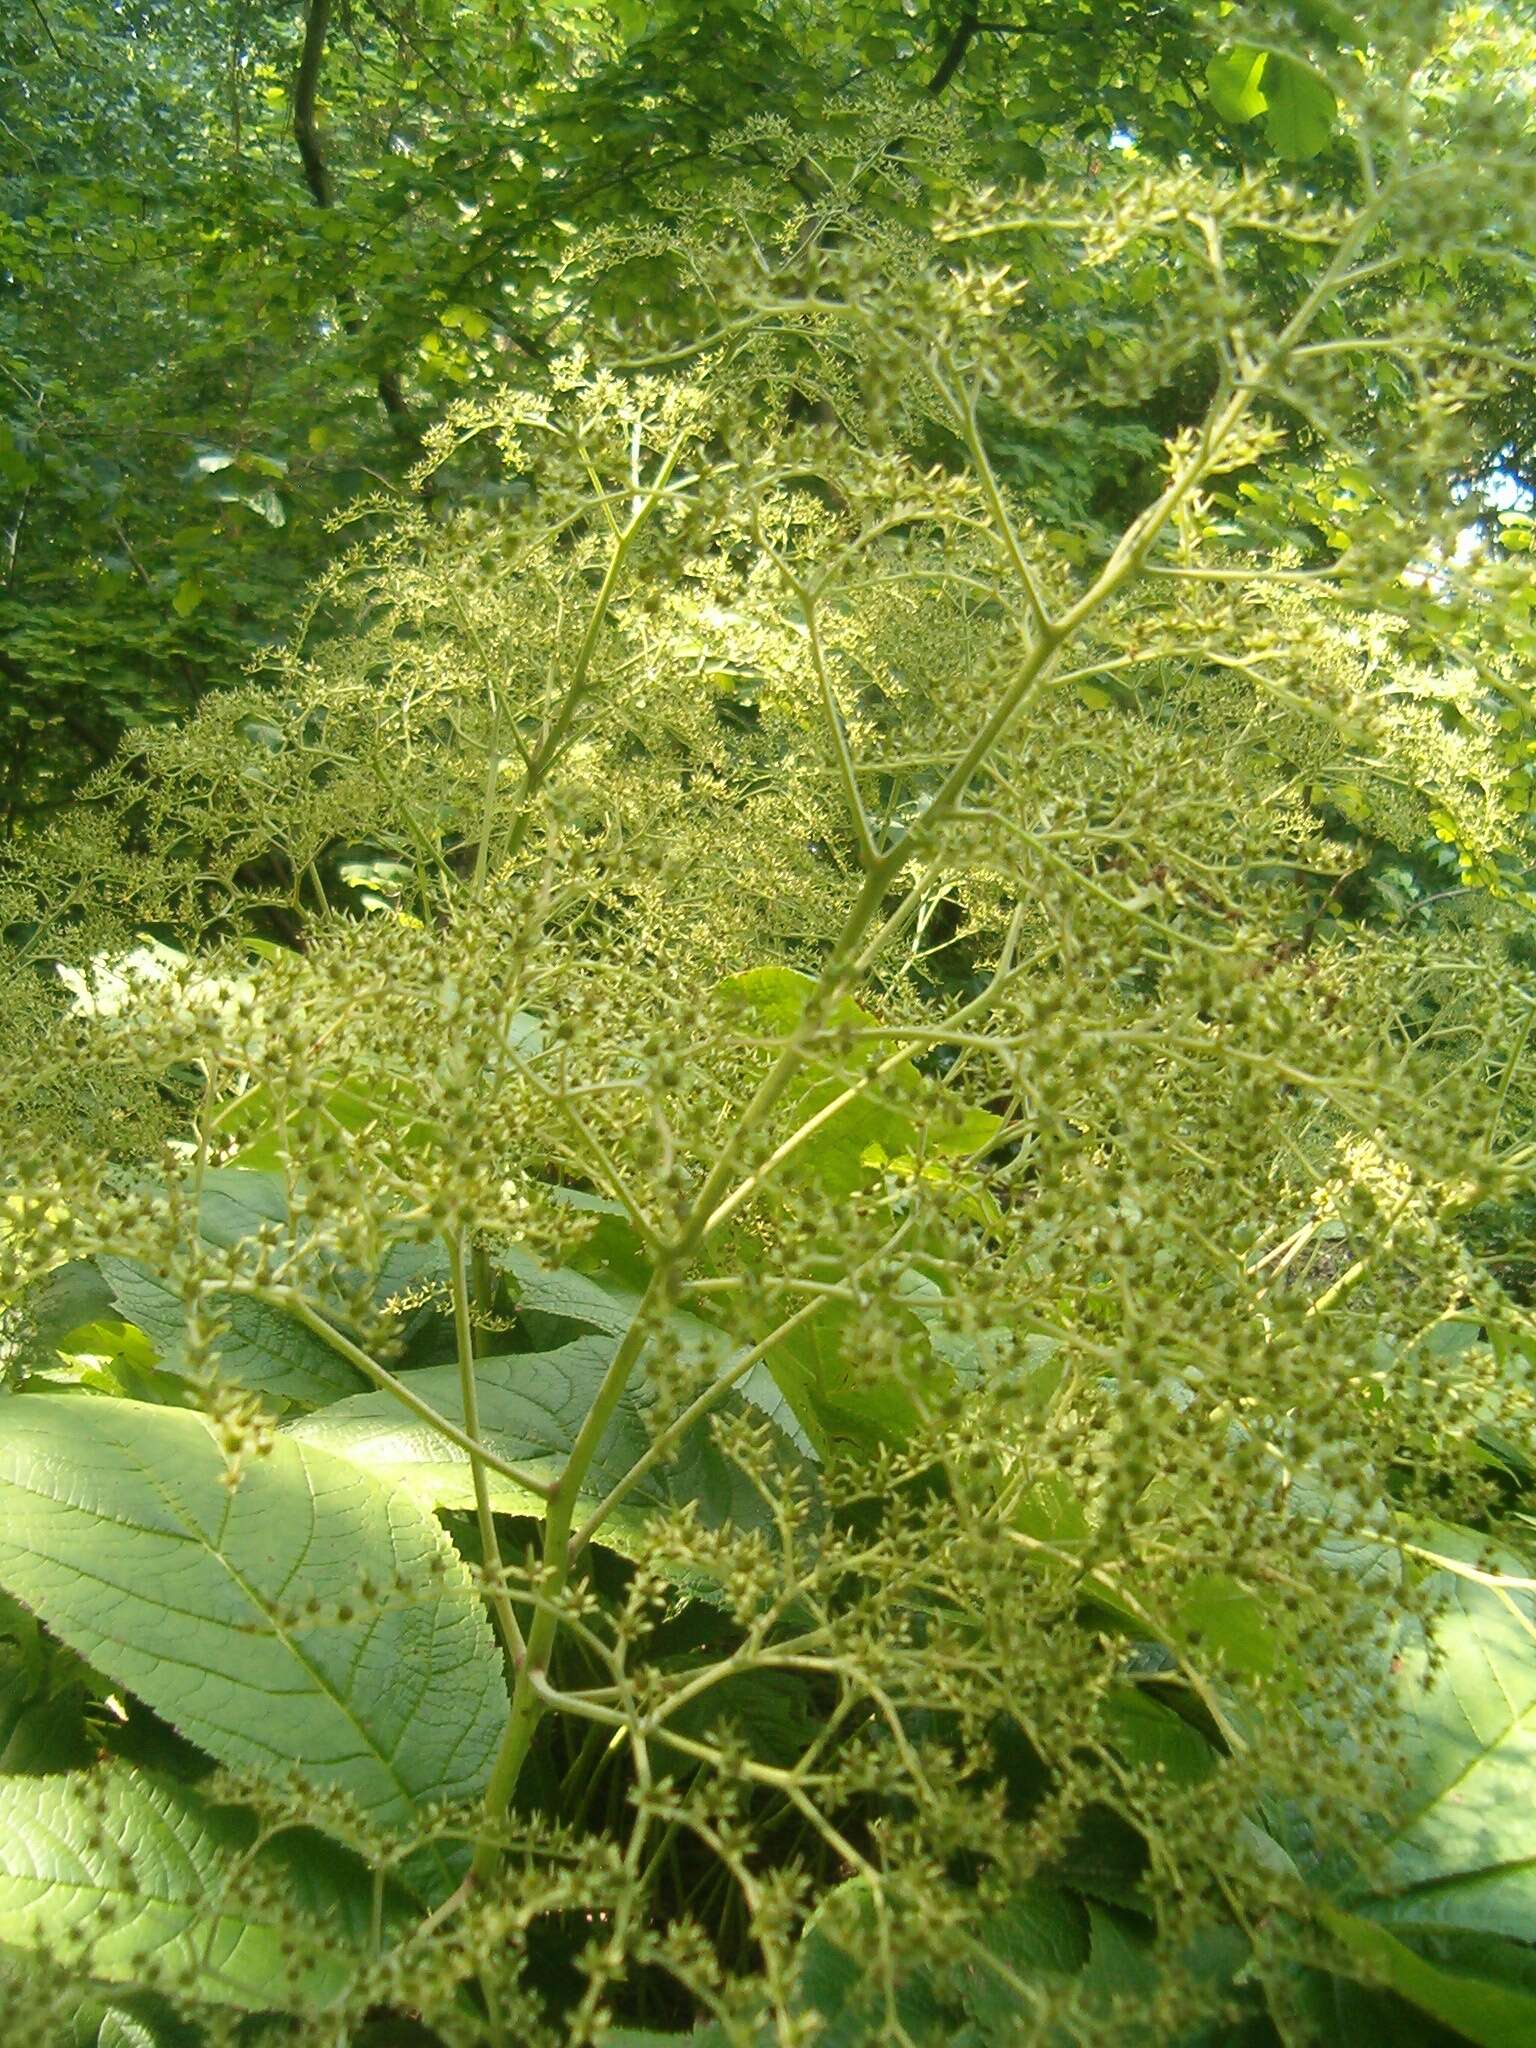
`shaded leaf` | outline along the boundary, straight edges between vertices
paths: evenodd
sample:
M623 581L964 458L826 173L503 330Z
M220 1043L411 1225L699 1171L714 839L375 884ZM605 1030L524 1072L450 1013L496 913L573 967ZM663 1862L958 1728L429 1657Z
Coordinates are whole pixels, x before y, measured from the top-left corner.
M257 1824L248 1812L212 1805L190 1787L120 1767L58 1776L0 1779L0 1941L51 1956L62 1946L79 1947L87 1973L108 1983L141 1984L148 1966L186 1973L196 1995L250 2010L315 2011L343 1995L366 1950L372 1888L370 1875L357 1860L310 1830L290 1831L251 1854ZM117 2039L136 2038L121 2022Z
M277 1307L246 1297L220 1297L214 1305L224 1328L215 1348L219 1375L255 1392L314 1406L354 1392L366 1381L330 1345ZM178 1290L134 1261L105 1256L98 1262L120 1314L152 1340L163 1371L187 1373L185 1310Z
M112 1292L92 1261L80 1260L55 1268L31 1289L24 1303L29 1322L36 1328L35 1347L44 1350L55 1350L77 1329L113 1315Z
M615 1348L613 1338L594 1334L546 1353L520 1353L478 1360L476 1378L481 1435L488 1449L541 1479L557 1477L602 1383ZM400 1479L439 1505L469 1506L473 1499L469 1458L381 1391L345 1400L289 1425L285 1434ZM631 1555L641 1548L645 1513L692 1504L705 1527L760 1525L768 1513L760 1496L702 1425L686 1435L673 1456L642 1479L604 1527L604 1542ZM591 1509L649 1449L651 1439L639 1393L626 1392L593 1460L581 1499ZM442 1413L462 1427L463 1403L457 1365L415 1370L410 1385ZM494 1472L490 1477L493 1504L509 1513L543 1513L543 1500Z
M569 1266L551 1270L520 1247L503 1247L495 1253L496 1263L513 1277L521 1307L605 1332L616 1339L627 1331L640 1307L641 1295L606 1283ZM787 1396L776 1372L783 1355L776 1349L771 1367L760 1362L736 1384L735 1394L772 1420L805 1453L814 1455L813 1441L801 1426L797 1404ZM705 1357L717 1357L723 1370L732 1350L724 1333L691 1314L676 1312L668 1318L668 1327L678 1340Z
M1331 139L1337 114L1337 103L1331 89L1299 60L1283 55L1271 55L1263 76L1263 96L1266 102L1265 133L1278 156L1289 161L1304 161L1318 154Z
M1536 1991L1488 1981L1443 1968L1417 1954L1386 1927L1327 1906L1322 1916L1346 1952L1358 1963L1366 1982L1392 1991L1480 2048L1527 2048L1536 2037Z

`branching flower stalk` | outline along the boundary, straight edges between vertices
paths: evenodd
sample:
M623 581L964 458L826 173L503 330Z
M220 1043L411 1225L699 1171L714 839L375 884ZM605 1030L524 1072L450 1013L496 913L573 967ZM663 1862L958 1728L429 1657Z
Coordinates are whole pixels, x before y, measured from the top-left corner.
M558 1609L576 1553L601 1529L606 1501L573 1539L576 1505L597 1449L640 1359L650 1322L674 1301L690 1264L737 1208L767 1185L776 1169L848 1100L842 1095L783 1140L775 1152L731 1191L739 1160L803 1069L814 1040L838 1001L853 993L875 963L865 945L893 883L953 819L992 752L1050 675L1058 658L1138 573L1155 543L1181 505L1224 465L1229 444L1321 311L1349 282L1351 268L1391 203L1390 187L1358 215L1324 272L1261 362L1250 367L1237 388L1220 392L1161 495L1128 526L1088 590L1059 617L1046 611L977 433L974 400L960 389L952 361L935 363L935 388L957 413L1001 541L1032 613L1032 640L1017 675L904 836L883 852L876 851L858 785L858 775L815 636L814 609L800 590L829 729L866 875L794 1030L738 1119L671 1241L661 1244L652 1276L570 1452L545 1514L542 1539L544 1595L523 1651L508 1650L517 1670L508 1721L486 1792L487 1815L498 1823L512 1795L543 1709L553 1701L544 1677L558 1632ZM682 451L676 443L626 528L616 531L613 554L582 639L571 684L548 736L529 768L507 858L519 852L532 799L578 715L593 651L629 540L669 479ZM488 1558L497 1558L482 1458L470 1450ZM482 1882L496 1865L494 1830L477 1845L474 1872ZM473 1362L465 1307L460 1339L468 1389L472 1388ZM488 830L482 832L476 882L483 879ZM640 1474L637 1468L609 1497L615 1503ZM894 1067L906 1054L905 1046L884 1063Z

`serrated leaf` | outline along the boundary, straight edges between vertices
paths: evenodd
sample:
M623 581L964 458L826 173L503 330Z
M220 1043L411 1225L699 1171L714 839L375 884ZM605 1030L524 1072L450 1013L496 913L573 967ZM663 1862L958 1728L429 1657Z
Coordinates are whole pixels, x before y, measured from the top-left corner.
M79 1955L84 1973L109 1983L141 1984L148 1966L187 1972L195 1995L249 2010L316 2011L344 1994L368 1941L371 1880L362 1864L311 1830L290 1831L251 1855L257 1824L246 1811L213 1805L188 1786L117 1767L57 1776L0 1779L0 1941L54 1957L62 1946Z
M256 1172L237 1168L205 1169L199 1184L198 1231L203 1240L226 1249L260 1234L265 1226L275 1225L286 1228L288 1213L287 1189L284 1177L278 1172Z
M441 1528L415 1497L322 1450L279 1436L268 1453L250 1460L233 1490L211 1425L190 1411L68 1395L24 1393L5 1402L0 1437L0 1584L31 1607L61 1639L222 1763L345 1792L380 1826L405 1826L423 1801L473 1797L482 1787L507 1709L499 1660L480 1601ZM387 1602L363 1597L362 1579L391 1590Z
M255 1392L306 1405L319 1405L356 1392L365 1383L362 1376L323 1339L273 1305L246 1297L219 1297L216 1312L227 1325L215 1348L219 1375ZM161 1369L184 1376L187 1371L185 1309L177 1289L131 1260L107 1256L98 1263L122 1318L144 1332L155 1347Z
M581 1324L615 1337L622 1336L632 1322L640 1304L640 1295L608 1286L571 1267L550 1268L518 1246L501 1247L493 1254L496 1264L515 1281L519 1305Z
M24 1304L28 1320L35 1327L34 1347L53 1351L77 1329L112 1315L112 1294L93 1262L79 1259L53 1269L30 1290Z
M885 1983L869 1963L876 1948L876 1911L867 1879L853 1877L828 1892L807 1923L797 1954L795 2008L818 2015L820 2024L814 2037L820 2048L862 2048L883 2037L882 2021L888 2018ZM926 2042L950 2037L943 2032L946 2016L924 1971L903 1971L898 1957L890 2003L906 2037Z
M812 1713L803 1678L788 1672L762 1671L730 1674L691 1699L667 1717L665 1726L694 1741L735 1743L756 1760L787 1768L798 1762L814 1740L821 1725ZM698 1769L697 1760L680 1751L666 1749L664 1742L658 1744L657 1769L663 1777L689 1776Z
M114 2004L103 2013L91 2048L185 2048L191 2048L197 2037L171 2013L144 2007Z
M557 1477L606 1373L615 1348L612 1337L594 1335L543 1353L521 1353L481 1359L475 1368L481 1437L488 1449L542 1479ZM473 1500L468 1457L409 1414L386 1392L341 1401L289 1425L284 1433L298 1443L321 1446L376 1471L395 1475L443 1505L467 1505ZM758 1527L767 1515L761 1497L701 1426L689 1432L672 1456L638 1483L603 1531L608 1546L638 1555L646 1513L692 1503L705 1526ZM651 1441L641 1396L634 1389L625 1393L594 1458L584 1489L583 1505L593 1507L648 1449ZM463 1426L463 1401L457 1365L414 1370L410 1385L450 1420ZM491 1474L492 1501L510 1513L543 1513L544 1502L501 1475ZM795 1456L786 1442L783 1457Z
M1159 1770L1172 1784L1191 1785L1203 1782L1215 1769L1218 1756L1206 1738L1175 1712L1136 1687L1118 1686L1105 1703L1105 1721L1111 1742L1127 1763Z
M954 1381L948 1364L932 1355L921 1320L914 1312L902 1311L901 1320L910 1334L906 1349L909 1362L905 1378L860 1374L851 1369L853 1315L835 1304L776 1344L770 1356L771 1373L819 1458L826 1458L837 1444L866 1450L910 1440L920 1415L914 1393L940 1397Z
M1075 1974L1087 1963L1089 1951L1088 1922L1081 1900L1044 1882L1021 1886L1001 1909L989 1916L978 1931L978 1945L1000 1968L988 1968L979 1955L963 1969L961 1981L968 2011L990 2034L1005 2038L1018 2013L1018 1998L1009 1979L1030 1979L1038 1973Z
M520 1307L581 1324L618 1339L627 1331L640 1307L641 1294L604 1283L571 1267L551 1269L515 1245L495 1252L496 1263L514 1279ZM768 1418L807 1456L819 1455L798 1419L794 1404L768 1368L760 1361L737 1383L736 1395ZM723 1368L732 1349L724 1333L687 1312L675 1312L667 1323L679 1340L706 1356L717 1355Z
M287 1182L281 1171L231 1167L205 1170L200 1180L197 1233L204 1242L226 1250L270 1235L276 1225L285 1243L290 1235ZM375 1302L384 1310L400 1295L417 1296L447 1289L448 1267L443 1246L437 1239L424 1244L402 1239L391 1244L381 1258L378 1270L370 1276ZM336 1358L329 1345L290 1320L290 1328ZM345 1383L337 1382L339 1392L357 1392L360 1380L347 1366ZM350 1290L361 1275L333 1273L338 1285ZM322 1364L318 1369L323 1379L329 1368Z
M1344 1899L1355 1911L1400 1929L1457 1927L1527 1939L1536 1923L1536 1815L1529 1793L1536 1772L1536 1603L1527 1592L1486 1586L1452 1572L1441 1579L1447 1602L1434 1627L1438 1674L1427 1693L1423 1683L1431 1651L1422 1639L1403 1645L1399 1672L1409 1783L1372 1867L1369 1891L1353 1886ZM1471 1564L1483 1550L1476 1536L1441 1528L1427 1546L1460 1563ZM1499 1567L1517 1578L1530 1576L1524 1559L1506 1552Z
M1198 1640L1216 1652L1235 1670L1263 1676L1276 1670L1278 1659L1277 1639L1254 1592L1226 1574L1211 1572L1194 1575L1180 1594L1173 1609L1177 1634L1190 1641Z
M588 1338L550 1352L483 1358L475 1367L482 1440L490 1451L541 1478L556 1477L600 1384L614 1346L604 1338ZM287 1425L284 1434L363 1465L377 1474L396 1476L438 1507L467 1507L475 1502L469 1457L385 1393L377 1392L346 1399ZM645 1448L643 1428L626 1402L600 1450L586 1495L590 1506ZM451 1420L463 1426L462 1392L457 1365L419 1369L411 1374L411 1387ZM494 1507L507 1513L543 1515L544 1499L494 1471L487 1475ZM641 1488L635 1499L659 1505L658 1496Z

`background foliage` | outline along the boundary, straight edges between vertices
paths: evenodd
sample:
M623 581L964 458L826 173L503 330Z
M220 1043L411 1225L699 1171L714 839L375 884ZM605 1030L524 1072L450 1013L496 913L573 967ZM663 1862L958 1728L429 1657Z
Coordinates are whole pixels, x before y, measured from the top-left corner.
M709 7L426 1L299 8L250 0L102 6L27 0L0 27L5 202L0 397L0 643L6 663L6 812L12 823L59 802L128 726L177 714L273 640L329 548L327 520L366 488L402 489L424 432L462 392L532 379L575 290L565 260L574 238L605 224L635 225L730 167L771 172L743 128L762 109L814 128L837 93L875 83L955 108L989 178L1034 175L1062 147L1089 161L1120 136L1151 161L1274 162L1276 150L1324 188L1343 175L1326 92L1285 61L1290 127L1279 130L1238 29L1183 0L1145 9L1023 4L1005 17L919 0L831 7L798 0L717 0ZM1122 445L1095 454L1079 433L1038 479L1077 497L1126 472ZM310 31L316 56L313 131L328 204L319 205L296 136L295 84ZM1292 26L1325 53L1349 38L1345 11L1309 4ZM1524 419L1502 417L1468 461L1525 462Z

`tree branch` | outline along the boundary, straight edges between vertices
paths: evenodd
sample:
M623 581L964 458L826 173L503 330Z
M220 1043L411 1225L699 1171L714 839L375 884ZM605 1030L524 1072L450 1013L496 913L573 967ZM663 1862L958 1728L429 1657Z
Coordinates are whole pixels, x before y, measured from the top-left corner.
M305 16L305 34L293 90L293 115L295 139L308 189L317 206L328 209L334 204L334 194L321 143L316 111L316 101L329 24L331 0L309 0ZM390 368L377 371L374 383L382 406L402 433L415 439L411 416L398 373ZM352 331L359 323L355 313L343 323Z
M318 207L329 208L333 202L328 172L321 149L315 111L316 96L329 22L330 0L310 0L305 19L305 35L293 91L293 114L295 138L308 187Z
M938 97L944 91L959 69L971 44L982 25L978 12L968 8L962 14L926 90L930 96Z
M1045 32L1042 25L1036 23L982 18L975 10L967 9L961 16L926 91L931 96L939 96L951 81L963 62L972 41L980 34L1019 35L1041 34Z

